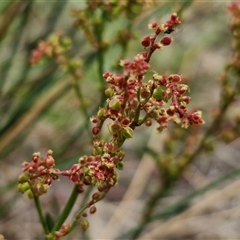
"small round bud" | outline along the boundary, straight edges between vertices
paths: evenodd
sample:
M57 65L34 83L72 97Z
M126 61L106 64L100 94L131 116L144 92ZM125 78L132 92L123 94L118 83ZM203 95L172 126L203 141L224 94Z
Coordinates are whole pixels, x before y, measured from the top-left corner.
M26 182L24 183L20 183L18 184L18 188L19 192L23 193L27 191L27 189L28 191L30 187L28 183Z
M80 193L84 192L84 188L82 186L78 185L77 188L77 192Z
M92 206L89 211L91 213L89 214L94 214L97 210L96 206Z
M49 168L55 165L55 161L52 156L48 156L46 160L46 164L48 168Z
M18 181L20 183L24 183L28 181L30 177L29 178L29 174L25 173L23 173L19 176Z
M141 42L142 46L145 47L149 47L151 43L151 39L150 36L147 36L143 38Z
M109 72L104 72L103 76L106 80L111 74Z
M152 125L152 120L150 118L146 120L145 124L148 128L149 127Z
M93 136L94 135L98 135L100 131L100 128L98 126L94 126L92 129Z
M153 23L149 23L148 26L149 29L152 29L158 26L157 22L151 22Z
M168 111L166 111L168 115L173 116L175 112L176 111L174 106L172 105L166 110Z
M172 40L173 39L169 37L165 37L161 39L160 43L166 46L171 44Z
M100 119L104 119L106 114L106 110L104 108L100 108L97 114L97 118Z
M114 89L110 87L105 90L105 95L109 98L111 98L112 97L114 93Z
M123 126L125 126L129 125L130 121L131 120L127 117L124 118L124 120L123 118L121 122Z

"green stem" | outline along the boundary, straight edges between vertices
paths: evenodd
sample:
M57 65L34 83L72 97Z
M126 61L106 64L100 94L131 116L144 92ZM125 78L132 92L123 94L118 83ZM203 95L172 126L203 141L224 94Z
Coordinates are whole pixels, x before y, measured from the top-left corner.
M81 89L79 85L78 84L78 79L75 77L74 76L73 87L79 100L80 104L80 108L86 120L87 118L88 122L90 117L87 111L86 105L85 105ZM90 136L91 134L91 132L87 125L87 128L86 128L89 134Z
M39 199L39 197L34 196L34 201L39 217L41 223L43 227L45 235L49 233L49 231L46 220L43 214L41 205Z
M70 197L69 197L68 201L65 206L62 212L54 226L52 230L52 232L54 232L60 229L62 225L66 219L69 215L79 194L77 190L77 185L75 185L73 189Z

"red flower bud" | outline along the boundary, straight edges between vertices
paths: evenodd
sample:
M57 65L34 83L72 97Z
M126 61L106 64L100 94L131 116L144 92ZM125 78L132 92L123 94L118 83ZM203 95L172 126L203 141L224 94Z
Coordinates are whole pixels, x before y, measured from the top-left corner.
M89 213L90 211L90 215L91 214L95 213L97 210L98 209L94 206L93 205L90 209Z
M166 46L171 44L172 40L173 39L169 37L165 37L161 39L161 44L162 44Z
M97 126L96 126L92 128L92 131L93 135L98 135L100 131L100 128Z
M149 23L148 26L149 29L152 29L158 26L159 25L155 22L151 22L153 23Z
M149 47L151 42L150 36L147 36L143 38L141 42L142 46L145 47Z

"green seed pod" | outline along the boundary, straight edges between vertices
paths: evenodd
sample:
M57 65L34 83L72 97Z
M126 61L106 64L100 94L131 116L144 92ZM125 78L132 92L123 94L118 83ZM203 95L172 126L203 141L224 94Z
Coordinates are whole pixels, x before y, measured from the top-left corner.
M19 176L18 181L20 183L24 183L28 181L29 179L29 174L25 173L23 173Z
M83 231L86 231L89 227L89 223L87 219L85 218L81 218L80 221L80 226Z
M105 95L109 98L111 98L112 97L114 93L114 89L113 89L110 87L105 90Z
M106 110L104 108L100 108L97 114L97 118L102 120L102 118L103 120L106 114Z
M29 189L30 190L26 190L28 191L26 192L29 199L33 199L34 197L34 196L33 192Z
M121 130L121 126L116 123L109 123L108 125L108 129L111 134L115 134L119 132Z
M128 127L123 127L125 128L122 128L121 132L124 137L128 138L132 138L134 134L134 132L132 128Z
M111 99L109 103L109 107L113 110L118 110L121 106L121 101L119 99L115 98Z
M124 164L124 162L119 162L116 166L117 169L122 170L123 170Z
M159 87L155 89L153 93L153 97L157 100L162 100L163 96L163 91L161 87Z
M28 189L29 191L29 187L30 188L28 183L26 182L24 183L20 183L18 184L18 188L19 192L23 193L27 191Z

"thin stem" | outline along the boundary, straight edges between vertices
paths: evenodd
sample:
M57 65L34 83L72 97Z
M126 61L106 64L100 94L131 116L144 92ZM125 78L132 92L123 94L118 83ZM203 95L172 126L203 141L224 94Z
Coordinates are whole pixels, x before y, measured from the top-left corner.
M59 230L66 219L69 215L79 194L77 190L77 185L75 185L72 191L71 195L68 200L68 201L65 206L62 212L54 226L52 230L52 232Z
M41 223L43 227L45 235L49 233L49 231L47 223L42 211L42 209L39 199L39 197L34 196L34 201L39 217Z
M75 227L79 221L80 218L82 214L86 209L87 207L88 209L88 206L84 206L86 207L81 208L77 213L72 223L70 229L69 227L68 233L72 231Z

